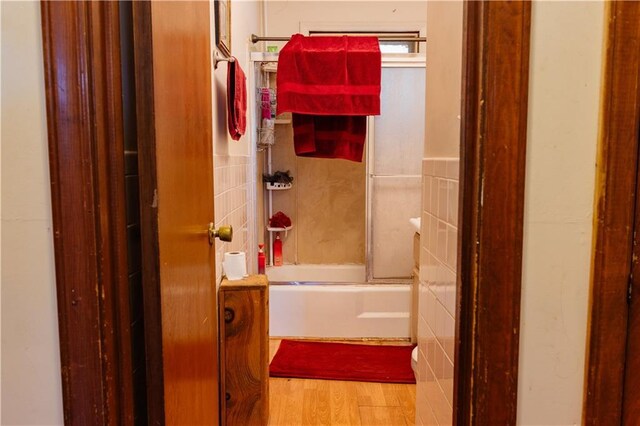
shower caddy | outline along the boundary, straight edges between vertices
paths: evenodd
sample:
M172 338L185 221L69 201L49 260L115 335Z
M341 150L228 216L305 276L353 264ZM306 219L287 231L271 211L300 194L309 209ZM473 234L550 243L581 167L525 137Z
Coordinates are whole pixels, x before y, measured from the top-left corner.
M275 126L280 125L290 125L292 122L291 118L279 118L275 117L275 90L271 88L270 74L275 74L277 69L277 62L262 62L260 65L259 80L257 84L256 90L257 112L256 116L261 118L258 120L257 144L256 142L257 151L266 151L266 168L265 172L270 175L274 172L272 164L272 148L275 143ZM287 184L264 182L264 189L266 192L266 204L265 215L266 229L269 233L268 252L269 250L269 261L267 266L274 266L274 261L273 244L276 233L283 233L285 239L294 225L286 227L270 227L267 220L273 216L273 191L280 191L292 189L292 183ZM263 89L271 90L270 97L271 121L262 118L263 98ZM277 52L275 56L277 59Z

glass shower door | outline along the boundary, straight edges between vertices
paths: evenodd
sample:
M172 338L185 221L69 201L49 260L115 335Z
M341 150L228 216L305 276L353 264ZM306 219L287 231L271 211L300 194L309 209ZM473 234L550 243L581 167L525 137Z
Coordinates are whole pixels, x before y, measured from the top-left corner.
M368 206L367 277L369 281L381 280L410 279L413 267L413 241L414 231L409 222L411 217L421 217L422 160L423 156L425 107L425 67L422 63L404 67L395 65L388 67L382 67L381 115L371 118L369 122L368 162Z

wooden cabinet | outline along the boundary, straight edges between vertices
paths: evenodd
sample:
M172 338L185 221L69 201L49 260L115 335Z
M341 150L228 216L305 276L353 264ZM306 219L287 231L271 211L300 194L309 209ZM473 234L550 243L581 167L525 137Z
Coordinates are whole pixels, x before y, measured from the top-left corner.
M221 370L220 374L221 388L221 424L232 426L267 425L269 410L269 384L268 357L269 352L268 335L268 281L265 275L255 275L242 280L232 281L224 279L221 285L219 297L220 309L220 360Z

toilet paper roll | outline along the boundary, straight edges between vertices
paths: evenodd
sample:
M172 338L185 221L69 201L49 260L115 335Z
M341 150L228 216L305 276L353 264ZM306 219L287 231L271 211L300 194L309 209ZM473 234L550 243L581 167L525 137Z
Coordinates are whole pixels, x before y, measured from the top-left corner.
M237 280L241 279L247 275L246 256L245 252L225 252L224 255L223 265L223 269L225 274L229 280Z

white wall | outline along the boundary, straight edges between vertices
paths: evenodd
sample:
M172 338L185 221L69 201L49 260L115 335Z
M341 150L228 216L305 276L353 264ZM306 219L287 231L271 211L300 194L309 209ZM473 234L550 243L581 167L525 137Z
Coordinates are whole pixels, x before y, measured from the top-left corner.
M266 35L273 36L287 36L310 29L325 29L335 31L361 30L366 31L387 30L385 31L420 30L425 31L426 1L325 1L317 0L311 1L265 0L266 30ZM281 46L285 43L267 42L267 44Z
M426 102L423 175L423 189L421 235L420 282L418 341L420 352L418 363L419 373L416 396L416 425L451 424L453 409L453 373L454 369L453 334L455 329L456 271L456 252L458 229L457 213L460 142L460 125L462 57L463 5L462 1L428 1L426 13Z
M227 62L220 62L217 70L212 70L212 92L214 173L215 221L216 227L223 225L231 225L234 230L233 242L227 243L216 240L216 280L219 284L222 273L221 262L225 251L244 251L248 253L250 272L256 258L257 248L250 244L253 239L256 210L254 198L255 176L252 172L250 152L251 148L250 140L252 124L249 114L252 103L256 97L251 93L247 93L247 129L245 135L238 141L233 141L229 135L227 120ZM262 34L262 1L245 0L233 2L231 12L231 53L237 59L247 78L247 89L250 88L249 80L251 76L250 63L250 52L257 49L250 41L250 34ZM211 0L211 38L212 49L216 51L215 36L214 2Z
M518 425L568 425L581 423L592 232L592 222L603 44L604 2L556 2L534 1L532 13L532 25L526 181L520 355L518 401Z
M425 157L460 157L460 118L461 96L462 54L463 13L463 3L459 1L427 1L427 50L426 99L427 108L425 122Z
M2 188L2 311L1 315L2 345L1 385L2 389L2 424L62 424L63 420L53 250L46 124L43 60L40 21L40 2L25 2L2 2L1 47L1 88Z
M213 130L215 155L242 156L249 156L249 131L252 123L247 122L247 133L238 141L233 141L228 132L226 110L227 62L220 62L217 70L213 71L212 85L213 89ZM248 79L249 75L249 59L250 51L258 49L249 41L252 33L261 34L262 17L261 13L262 1L246 0L233 2L231 12L231 52L238 60ZM216 49L215 36L214 1L211 1L211 40L212 49ZM254 96L249 96L247 100L252 101Z

